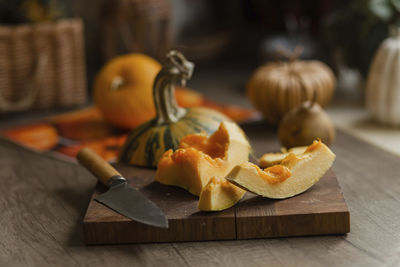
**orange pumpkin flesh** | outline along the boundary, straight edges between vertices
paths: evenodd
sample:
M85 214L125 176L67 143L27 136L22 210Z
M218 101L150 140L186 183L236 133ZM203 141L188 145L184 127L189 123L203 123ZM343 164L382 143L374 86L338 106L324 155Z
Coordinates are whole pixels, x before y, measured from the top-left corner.
M95 104L101 111L106 120L116 126L121 128L132 129L155 116L155 110L153 102L152 89L154 79L162 66L155 60L143 54L130 54L114 58L104 66L95 79L93 96Z
M166 151L159 161L155 179L161 183L169 185L173 185L181 187L193 194L199 196L202 189L210 180L213 176L223 177L235 166L248 160L248 155L250 150L250 146L242 131L236 124L229 122L222 122L218 130L208 138L203 134L195 134L189 135L181 139L179 149L174 152L171 150Z
M314 141L314 143L307 148L304 153L297 155L291 153L278 164L263 170L257 166L249 162L243 163L235 167L226 177L227 180L239 186L264 197L279 199L286 198L302 193L319 181L319 180L333 164L336 155L324 144L320 141Z

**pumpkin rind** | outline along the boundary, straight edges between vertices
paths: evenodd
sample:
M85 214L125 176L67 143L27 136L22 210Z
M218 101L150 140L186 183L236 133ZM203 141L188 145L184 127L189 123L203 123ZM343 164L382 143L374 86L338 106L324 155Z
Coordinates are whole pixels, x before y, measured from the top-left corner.
M278 62L268 63L258 68L251 77L247 85L247 96L256 108L263 113L264 119L271 124L278 124L287 111L298 106L303 102L309 100L313 100L324 107L329 103L333 94L336 82L334 74L327 65L318 61L295 61L288 62Z

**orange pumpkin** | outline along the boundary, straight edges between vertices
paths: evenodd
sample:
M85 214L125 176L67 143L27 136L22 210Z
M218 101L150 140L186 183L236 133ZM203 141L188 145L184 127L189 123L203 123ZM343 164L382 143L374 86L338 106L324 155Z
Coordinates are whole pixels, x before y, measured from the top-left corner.
M95 79L93 95L95 104L101 111L105 119L112 124L121 128L131 129L155 116L155 111L152 94L152 88L154 79L162 66L155 60L143 54L129 54L114 58L103 67Z

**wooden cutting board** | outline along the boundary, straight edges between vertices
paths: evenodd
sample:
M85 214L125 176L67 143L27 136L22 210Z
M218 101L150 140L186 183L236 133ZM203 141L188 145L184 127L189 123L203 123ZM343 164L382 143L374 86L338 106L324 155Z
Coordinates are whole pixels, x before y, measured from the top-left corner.
M128 179L132 186L137 188L163 210L169 221L169 228L165 229L149 226L133 221L107 208L93 199L98 194L103 192L107 189L100 184L97 185L84 218L84 236L87 244L133 243L186 241L243 239L296 236L339 234L349 233L350 229L350 214L333 171L329 170L319 182L303 194L284 200L273 200L246 193L245 197L238 204L231 208L220 212L202 212L197 209L197 198L181 188L162 185L154 181L155 170L116 164L115 167ZM271 147L266 140L272 140L256 133L262 131L262 127L255 127L258 132L247 131L253 146L264 151L272 151Z

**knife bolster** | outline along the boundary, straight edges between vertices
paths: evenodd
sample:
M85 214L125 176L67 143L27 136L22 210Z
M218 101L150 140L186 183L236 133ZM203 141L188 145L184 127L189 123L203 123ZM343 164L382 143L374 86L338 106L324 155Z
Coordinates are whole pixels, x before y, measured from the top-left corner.
M127 183L127 181L123 176L119 175L115 175L113 176L112 176L108 182L107 186L110 187L114 186L121 183Z

